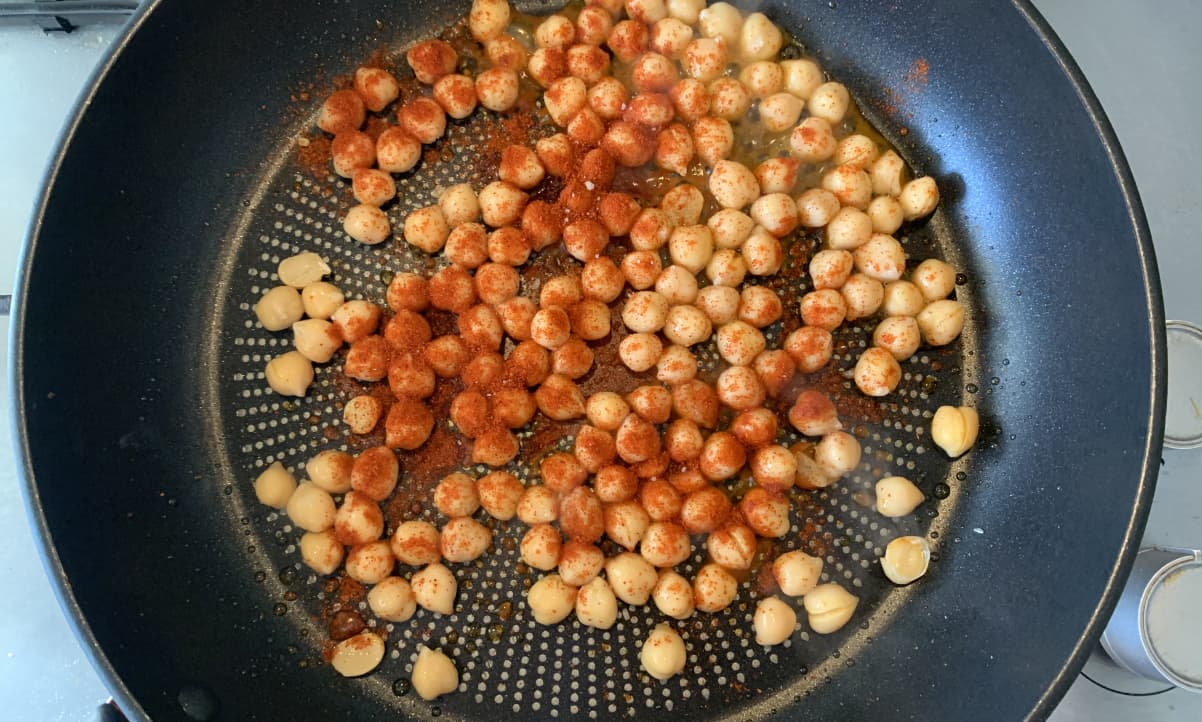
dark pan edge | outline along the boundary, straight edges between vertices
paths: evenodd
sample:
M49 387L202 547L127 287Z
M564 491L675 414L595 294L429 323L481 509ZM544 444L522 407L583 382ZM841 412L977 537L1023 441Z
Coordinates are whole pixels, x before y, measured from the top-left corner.
M132 720L151 720L146 712L133 696L100 646L76 599L51 536L42 507L32 468L25 411L27 400L24 389L23 342L26 321L25 302L29 272L45 217L47 204L67 151L99 87L130 40L161 0L147 0L130 18L120 37L115 41L89 78L59 136L43 177L27 234L18 259L18 272L13 293L14 305L10 323L8 360L9 364L11 443L20 455L16 469L39 555L60 607L91 666L99 675L123 715Z
M1013 5L1029 24L1066 75L1084 106L1105 148L1113 172L1119 182L1129 218L1136 235L1151 329L1151 352L1153 370L1149 391L1149 433L1143 449L1143 471L1139 481L1137 498L1124 535L1123 552L1112 568L1102 597L1091 615L1084 632L1060 672L1051 682L1027 717L1033 720L1046 719L1076 680L1106 625L1126 582L1149 514L1159 469L1159 452L1163 443L1167 374L1165 319L1158 267L1145 213L1131 170L1116 134L1090 84L1066 47L1042 15L1029 0L1013 0Z

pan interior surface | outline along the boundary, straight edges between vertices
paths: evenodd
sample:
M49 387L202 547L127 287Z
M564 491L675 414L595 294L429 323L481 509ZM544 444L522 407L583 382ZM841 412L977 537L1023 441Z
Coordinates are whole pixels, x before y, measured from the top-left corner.
M442 620L423 613L389 633L390 657L371 678L343 682L319 658L325 631L318 618L344 592L307 573L294 546L300 533L255 503L249 481L272 459L298 470L317 451L346 443L328 435L350 390L326 367L306 399L287 403L269 392L260 371L289 340L256 328L250 308L282 258L305 249L325 256L347 295L381 301L389 273L417 267L404 248L366 249L342 236L346 183L302 167L296 138L308 131L314 105L289 101L317 72L346 73L376 48L396 50L448 24L465 6L351 7L319 3L293 9L162 2L146 13L99 86L58 162L26 262L16 331L21 427L38 521L87 641L130 705L156 719L203 712L241 720L348 713L364 718L608 717L679 713L691 718L828 717L949 718L974 709L1005 718L1047 713L1106 614L1150 498L1149 448L1158 444L1163 340L1147 230L1108 129L1022 8L918 2L885 13L851 3L768 4L767 14L800 38L916 167L939 178L946 198L935 218L904 241L912 257L943 256L967 276L957 295L971 310L962 342L906 362L899 392L850 416L866 452L860 470L803 506L787 544L825 556L828 573L862 598L856 626L826 638L802 631L780 648L755 646L750 622L757 579L747 579L734 607L679 625L690 655L686 673L662 685L640 673L636 651L660 615L651 607L624 610L612 631L535 625L525 608L512 527L498 527L494 552L461 569L458 613ZM448 152L398 182L402 207L390 209L395 229L404 209L430 204L437 187L473 178L471 148L494 120L483 116L451 129ZM407 677L419 643L446 649L460 667L460 692L431 705L393 692L392 681ZM952 465L925 438L929 417L938 404L978 407L985 425L976 451ZM927 579L899 591L886 583L874 561L889 538L924 533L939 556ZM888 471L912 477L929 499L913 517L892 523L871 511L871 483ZM865 328L844 328L835 366L847 372L866 341ZM991 71L1016 53L1028 67L1021 78ZM86 358L107 375L65 371L67 358ZM65 318L73 318L71 333L47 333Z

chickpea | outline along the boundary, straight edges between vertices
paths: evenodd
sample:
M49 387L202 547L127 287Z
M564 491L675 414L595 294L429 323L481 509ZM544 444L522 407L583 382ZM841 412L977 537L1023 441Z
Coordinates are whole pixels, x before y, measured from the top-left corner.
M939 198L939 190L933 178L923 177L912 180L904 185L897 199L902 209L905 220L911 221L920 219L932 213L938 204Z
M604 257L590 260L585 263L580 277L582 290L584 297L607 304L615 300L620 294L625 281L625 277L620 269L609 259Z
M844 626L850 619L855 610L859 600L836 583L820 584L803 598L803 602L811 629L818 634L830 634Z
M703 475L712 481L721 481L735 476L742 468L746 462L746 450L742 445L732 434L725 432L718 432L711 435L706 441L699 459L699 468Z
M305 286L300 295L304 314L315 320L328 320L332 315L345 301L343 293L336 287L322 280ZM282 329L268 329L270 330L283 330Z
M488 247L488 235L484 227L477 223L469 222L456 226L448 235L443 249L446 256L451 262L464 268L475 269L482 265L489 260Z
M470 517L453 518L444 526L441 536L441 549L443 558L450 562L460 563L473 561L484 554L492 543L492 533L488 528Z
M303 562L320 575L329 575L334 573L342 563L344 554L344 547L335 537L333 531L328 529L320 532L307 532L303 534L299 543L299 548Z
M827 245L833 249L854 251L866 245L873 238L872 222L866 213L847 205L841 209L832 217L827 225L826 232Z
M477 493L475 480L465 474L457 472L444 477L435 488L433 497L436 508L444 515L451 518L471 516L480 506L480 501Z
M527 525L548 524L556 519L558 515L558 500L554 491L543 485L534 485L525 488L516 508L516 514L519 520Z
M965 309L958 301L946 299L929 303L916 317L924 340L928 344L934 346L941 346L949 344L959 336L965 323Z
M729 122L721 118L710 116L705 116L696 120L693 125L693 142L696 155L708 166L712 167L720 160L728 158L733 148L734 137L732 128Z
M675 65L672 60L656 52L647 52L642 55L634 62L631 76L635 89L641 93L664 93L670 90L679 78Z
M376 141L376 161L379 169L391 173L405 173L414 168L421 157L422 149L422 143L405 130L399 127L390 127L380 134Z
M386 541L375 541L351 547L347 553L345 564L345 570L348 577L364 584L374 584L378 583L390 575L395 565L395 560Z
M753 94L740 80L733 78L721 77L711 83L708 88L708 92L710 99L709 111L712 116L728 121L737 121L743 118L749 109L753 100Z
M866 210L872 197L872 184L868 173L853 165L839 165L823 175L822 180L822 187L835 195L844 206L851 206L861 210Z
M525 69L528 76L542 87L547 88L557 81L569 75L566 53L562 50L557 48L538 48L530 55Z
M687 347L700 343L708 339L712 333L712 324L709 318L701 309L691 305L678 305L669 309L663 331L668 340L677 345Z
M711 231L713 241L717 249L736 249L741 247L751 234L756 224L747 214L735 209L726 208L718 211L709 217L706 225Z
M771 492L783 493L793 486L797 470L797 463L792 453L786 447L774 444L757 449L752 456L750 464L753 479L759 486Z
M693 584L693 592L695 608L699 611L710 613L720 612L731 604L737 595L738 583L728 570L718 563L711 563L703 566L695 576Z
M283 466L281 462L275 461L258 475L254 483L254 490L259 503L278 509L284 509L288 504L290 498L297 487L296 479Z
M463 341L457 337L448 335L437 338L428 343L424 350L425 360L439 377L450 378L460 375L469 361L469 351Z
M630 411L626 401L619 394L612 392L600 392L590 396L586 404L586 414L590 423L594 426L605 431L613 432L617 430Z
M742 15L737 8L725 1L712 4L699 12L698 19L699 29L702 35L708 38L720 38L727 47L738 47L743 21Z
M744 411L737 415L728 428L738 441L748 447L758 447L770 444L776 439L778 428L776 417L772 412L764 408L757 408Z
M660 382L673 385L694 379L698 371L696 358L688 348L677 345L673 345L662 351L659 359L656 363L656 377Z
M622 319L627 328L637 333L653 333L663 328L669 309L669 304L666 298L658 292L652 291L642 291L631 295L624 305L622 313Z
M381 619L392 622L404 622L411 618L416 610L416 601L409 583L403 578L396 576L390 576L372 588L367 595L367 600L372 613Z
M823 249L814 254L809 265L809 274L816 290L841 288L850 275L853 268L853 259L852 254L845 250Z
M390 542L390 547L397 560L406 565L417 566L434 564L441 559L441 534L431 523L423 521L407 521L400 524L394 532Z
M925 498L921 491L908 479L898 476L891 476L880 479L875 485L876 497L876 510L885 517L896 518L911 514Z
M683 501L680 513L680 521L685 530L692 534L708 534L722 525L729 517L732 506L730 500L723 491L707 485L689 493Z
M963 455L975 443L979 430L979 416L975 409L968 407L941 406L936 412L931 423L931 439L952 458Z
M882 310L888 316L917 316L923 309L925 305L924 297L918 287L908 281L899 280L885 284Z
M706 115L709 109L711 100L706 86L700 79L689 77L681 80L668 92L677 116L687 122L693 122Z
M391 235L391 225L386 215L379 208L369 205L356 205L349 210L343 224L344 231L354 240L369 245L374 245L384 242Z
M404 236L406 241L426 252L432 254L442 249L450 233L450 228L439 206L430 206L411 212L406 218L404 224Z
M694 610L693 592L692 587L686 578L671 570L663 570L660 574L652 593L652 597L658 609L663 613L675 619L686 619L691 616Z
M607 504L628 501L637 493L639 482L637 478L627 467L618 465L610 465L598 470L593 483L595 493L600 500Z
M633 412L652 424L659 424L667 421L671 411L671 395L669 390L660 386L647 385L638 387L626 396L626 401Z
M874 161L869 170L872 181L873 193L880 196L891 196L896 197L901 194L906 166L904 161L892 150L887 150Z
M813 590L819 584L823 563L821 558L811 556L802 551L790 551L779 556L773 563L773 574L782 593L794 597L803 596Z
M737 319L761 329L770 325L781 318L783 311L782 303L776 293L769 288L762 286L745 286L741 292Z
M903 220L903 211L899 202L891 196L875 196L866 210L872 224L872 233L894 234L901 225Z
M755 371L747 366L731 366L723 371L720 375L715 386L718 399L725 405L736 410L744 410L760 406L766 398L766 392Z
M824 289L805 294L800 301L800 310L803 322L808 326L815 326L832 332L841 325L846 316L846 304L841 294L833 289Z
M617 615L617 599L608 582L604 579L596 577L580 588L576 600L575 606L577 618L580 623L586 626L604 630L612 627L616 621Z
M583 80L573 77L565 77L551 82L544 96L545 106L553 121L560 127L566 127L571 118L587 104L587 89Z
M459 686L458 673L453 663L445 654L422 645L415 663L411 677L413 688L423 700L432 700L442 695L456 691Z
M349 400L344 408L343 417L352 433L361 435L369 433L374 429L382 414L382 404L379 399L369 395L360 395Z
M782 192L762 195L753 202L750 211L751 216L756 223L774 236L779 238L788 235L799 225L799 218L795 202L790 196Z
M706 83L720 78L725 70L727 63L726 45L718 40L707 38L698 38L692 40L685 46L681 60L682 67L690 78Z
M561 374L550 374L535 393L535 399L540 411L551 419L558 421L567 421L584 415L584 398L578 386L571 380Z
M836 408L830 398L821 392L813 389L808 389L799 394L794 404L789 411L789 422L801 433L808 436L822 436L841 429L842 425L839 421Z
M511 12L508 0L474 0L468 17L470 32L475 39L481 42L496 38L502 34L509 25Z
M625 418L615 435L617 454L626 462L631 464L647 460L660 453L660 440L658 432L652 424L636 414L631 414Z
M937 259L926 259L913 270L912 281L918 288L926 301L937 301L945 298L954 290L956 273L950 265Z
M718 402L716 394L710 386L696 379L691 379L672 387L673 403L673 410L678 416L692 421L702 428L712 428L717 424L718 410Z
M536 386L546 379L550 372L550 357L546 350L531 340L524 340L517 344L506 360L506 373L512 376L529 387Z
M774 58L780 50L783 43L783 35L777 26L763 13L756 12L746 16L739 35L739 54L744 60L765 61Z
M530 334L532 339L541 346L549 350L557 349L567 343L571 334L571 324L570 319L566 311L559 307L554 306L537 311L531 321Z
M863 273L854 273L847 280L841 289L846 308L845 319L851 321L871 316L877 312L883 302L884 288L881 282Z
M372 303L364 300L352 300L346 302L331 315L330 320L337 328L344 341L352 343L362 340L376 331L381 315L379 307Z
M412 575L410 582L418 606L437 614L448 615L454 613L454 604L457 593L457 583L451 571L443 565L438 563L432 563Z
M668 243L669 255L673 263L686 269L693 274L700 272L709 262L713 253L713 244L712 235L708 227L703 225L681 226L672 231Z
M803 162L810 163L821 163L827 161L834 155L837 144L830 122L821 117L812 115L796 126L790 135L790 150L793 156Z
M864 350L857 362L854 372L854 379L858 388L866 395L874 397L879 397L887 395L895 389L901 378L901 370L898 362L890 352L884 349L873 347Z
M667 521L656 521L650 524L640 543L640 554L653 566L661 568L670 568L687 560L691 552L691 546L688 533L677 524Z
M662 130L658 135L655 156L656 165L661 168L682 175L686 175L695 152L691 135L687 127L678 123L673 123Z
M438 103L431 98L419 97L405 104L397 112L398 120L401 127L423 144L430 144L436 141L444 135L446 128L446 113Z
M621 269L627 281L631 287L637 290L644 290L653 286L655 281L662 272L662 266L659 254L653 251L632 251L624 256L621 262Z
M458 74L448 74L438 79L433 85L432 96L445 113L452 118L459 120L469 117L476 109L478 99L475 88L475 83L469 76Z
M606 576L617 598L628 604L639 606L646 604L658 580L658 576L654 567L640 555L630 552L625 552L607 560L605 566Z
M725 208L741 209L751 204L759 195L759 186L753 172L743 165L734 161L720 160L714 166L708 182L711 193L719 204Z
M522 561L534 568L544 571L548 571L558 566L562 542L559 531L548 523L533 525L523 537L519 547Z
M880 561L882 569L887 577L896 584L901 585L909 584L925 574L928 568L930 559L930 549L926 540L918 536L905 536L894 539L887 545L885 553Z
M604 43L612 28L613 19L605 9L595 6L583 7L577 17L575 33L577 42L593 46L599 46Z
M830 477L811 455L800 450L794 454L798 464L798 473L794 485L802 489L819 489L828 487L833 484L836 479Z
M839 478L849 473L859 465L861 454L860 444L854 436L842 431L835 431L825 435L816 446L814 454L815 460L828 476L835 479Z
M344 677L355 677L365 675L377 667L382 660L386 650L383 640L373 632L363 631L337 644L330 659L331 666Z
M560 177L567 175L574 165L575 160L570 137L559 133L549 137L541 139L535 145L536 154L548 173Z
M916 320L909 316L891 316L882 320L877 326L873 333L873 344L887 351L899 362L907 360L917 352L922 339L920 329Z
M778 239L761 226L756 226L747 240L743 244L741 251L750 273L759 276L773 275L781 269L784 258L783 247Z
M554 48L563 50L568 48L575 39L575 28L571 20L561 15L551 15L546 18L535 28L534 37L536 46L540 48Z
M480 505L490 516L501 521L506 521L512 518L516 514L519 501L525 489L519 480L509 472L494 471L482 477L476 481L476 491Z
M387 303L393 311L405 310L418 312L426 309L429 304L429 292L427 280L422 276L410 273L398 273L393 278L389 285L387 292ZM333 312L328 315L333 317Z
M758 535L767 538L781 538L787 534L790 527L788 498L781 494L772 492L760 487L752 487L740 502L739 509L749 527Z
M696 300L698 289L696 277L693 273L681 266L671 265L661 273L655 284L655 291L667 300L670 305L689 304Z
M660 207L677 226L690 226L699 223L705 203L704 197L701 191L691 184L680 184L665 193L660 203Z
M685 49L693 37L693 31L688 25L675 18L668 17L655 22L650 32L649 45L655 52L672 59L680 59L683 55Z
M650 517L639 502L631 500L626 500L607 504L604 508L605 533L616 543L629 550L633 550L642 539L650 523ZM611 583L615 580L611 574Z
M815 89L819 87L825 80L823 72L819 66L813 61L808 59L791 59L780 62L784 77L784 87L786 91L803 100L809 99Z
M840 204L838 199L832 192L819 188L812 188L805 191L796 199L799 221L802 226L808 228L819 228L828 224L840 212Z
M558 571L564 582L572 586L583 587L598 577L604 565L605 557L599 548L593 544L574 540L570 540L563 545L561 550Z
M758 602L754 615L753 624L756 635L756 643L765 646L779 645L791 636L797 621L795 611L788 605L773 595Z
M297 351L291 351L275 357L265 365L265 377L269 386L275 393L285 396L303 397L314 380L314 372L310 360Z
M510 110L517 102L519 95L519 79L517 73L510 69L499 67L494 67L480 73L476 79L476 92L480 105L495 112L504 112Z
M319 116L318 125L323 131L335 135L347 131L356 131L363 125L366 115L366 109L363 99L356 91L348 89L334 92L324 101Z
M850 106L850 97L846 87L840 83L831 81L816 87L808 99L807 105L811 116L822 118L833 124L841 122L845 117Z
M751 364L756 356L765 349L766 343L763 335L759 330L743 321L736 320L721 326L717 332L717 349L722 358L732 365L741 366L746 366Z
M684 671L687 659L687 652L682 638L666 624L660 624L650 633L641 650L640 661L644 670L651 676L660 681L666 680ZM724 2L716 5L725 5Z
M778 93L783 88L783 71L777 63L766 61L757 61L745 66L739 74L739 79L748 89L754 98L763 99ZM800 113L800 106L797 112Z
M666 4L669 16L691 26L696 25L698 21L699 13L705 8L706 4L704 0L669 0Z
M271 288L255 305L253 309L257 318L264 328L270 331L278 331L286 329L301 320L305 312L301 294L291 287L286 285Z
M381 170L366 168L360 168L355 170L352 176L353 194L357 202L378 207L384 205L396 195L395 182L391 175Z
M741 254L730 248L718 250L714 253L706 267L706 275L715 286L722 286L736 288L742 283L747 271L746 264Z
M375 162L375 144L367 134L358 131L348 130L336 135L330 145L331 160L335 173L344 178L351 178L356 170L362 168L370 168Z

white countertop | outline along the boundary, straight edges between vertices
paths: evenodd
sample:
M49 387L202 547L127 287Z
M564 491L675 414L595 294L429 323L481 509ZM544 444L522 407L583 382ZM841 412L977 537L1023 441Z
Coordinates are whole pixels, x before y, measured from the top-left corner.
M1195 130L1202 108L1196 89L1202 66L1196 31L1202 27L1202 3L1186 0L1134 3L1127 0L1036 0L1038 6L1077 59L1109 115L1133 169L1146 208L1159 260L1167 317L1202 322L1202 244L1195 239L1202 221L1202 203L1195 184L1196 162L1202 158L1202 135ZM0 601L0 715L9 720L96 720L96 707L109 696L80 651L42 572L21 498L12 455L8 417L0 414L0 571L6 591ZM0 120L4 161L0 166L0 292L10 292L18 254L43 167L75 97L119 29L111 25L87 26L69 35L45 35L33 25L0 25L0 98L7 99ZM1202 544L1202 450L1166 452L1145 543L1197 547ZM1168 722L1202 719L1202 696L1176 690L1155 697L1124 697L1100 689L1081 678L1052 716L1054 722L1141 720ZM1086 667L1096 678L1128 691L1154 691L1159 685L1129 677L1098 656ZM7 320L0 319L0 359L7 356ZM0 404L8 405L8 387L0 384Z

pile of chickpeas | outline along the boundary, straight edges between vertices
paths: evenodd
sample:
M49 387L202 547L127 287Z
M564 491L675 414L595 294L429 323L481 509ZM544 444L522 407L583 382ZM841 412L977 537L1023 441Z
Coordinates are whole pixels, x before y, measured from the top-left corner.
M507 0L474 0L467 24L488 62L474 78L457 72L458 53L441 39L421 42L405 56L417 79L431 91L396 107L396 121L374 140L361 130L368 112L382 113L398 99L400 83L387 70L365 67L323 104L317 124L332 136L333 171L350 180L356 204L343 220L346 234L364 244L382 244L395 234L382 207L396 197L395 175L411 171L452 121L469 117L479 106L501 114L516 107L523 83L536 83L556 135L503 150L496 180L477 190L464 183L443 190L437 204L408 213L398 236L447 263L431 276L397 273L387 291L387 307L351 299L323 279L331 270L316 254L303 253L280 262L280 282L254 308L265 329L293 331L295 349L268 362L266 380L280 394L303 397L314 376L312 364L328 362L347 344L342 373L358 381L388 383L391 401L367 393L348 400L343 418L354 435L384 429L384 443L357 455L327 449L307 462L302 482L276 461L254 483L260 502L285 511L302 535L302 560L320 575L339 571L371 587L366 602L382 621L405 622L417 609L452 614L458 589L453 566L476 560L492 546L492 532L476 515L525 524L520 559L542 575L527 592L528 611L539 624L558 624L574 613L580 624L606 630L616 622L619 603L654 606L671 621L719 612L736 600L739 573L753 567L759 538L782 539L790 533L790 490L826 488L860 465L861 445L845 431L830 397L810 388L784 401L792 428L816 442L790 448L779 443L778 416L765 406L786 391L795 375L822 370L833 354L833 331L845 322L879 316L872 339L855 364L854 383L868 397L891 394L920 345L944 346L960 335L966 312L954 298L955 269L933 258L907 272L907 252L892 233L934 211L940 196L933 178L912 178L899 155L850 130L851 96L809 59L778 59L785 36L765 15L694 0L591 0L573 16L552 14L527 33L517 28ZM472 462L494 469L478 477L456 471L440 481L431 499L444 521L403 520L388 539L382 507L399 482L404 451L422 447L436 424L427 402L440 384L462 384L449 409L456 430L472 442ZM792 550L771 561L780 595L799 599L810 630L826 635L848 623L859 600L835 582L822 583L823 559ZM761 280L779 273L786 259L781 240L799 229L821 233L826 243L807 262L812 290L800 298L801 325L771 349L765 331L785 313L781 297ZM580 424L572 448L537 459L539 482L528 487L504 468L521 452L517 435L537 415ZM605 390L586 397L576 382L595 368L593 345L615 334L621 364L655 379L625 395ZM661 680L683 671L686 645L668 622L647 636L640 657L647 674ZM680 179L654 207L611 187L617 168L655 167ZM753 619L758 644L781 644L798 628L796 605L774 595L759 601ZM881 563L889 579L905 585L925 573L930 551L919 536L891 542ZM383 641L370 629L338 644L332 665L349 676L370 672L384 656ZM427 699L456 689L455 665L441 652L423 648L413 672L415 688ZM948 407L937 415L936 441L953 457L964 453L976 438L976 412ZM525 296L518 270L536 254L560 244L577 265ZM903 476L876 483L876 511L888 518L910 515L925 497ZM766 156L754 165L734 159L735 131L754 109ZM712 386L698 378L698 350L712 341L723 368ZM426 313L456 313L458 333L434 337ZM703 543L710 559L689 579L674 570ZM529 197L551 175L564 180L557 203ZM605 251L616 237L630 249L616 262ZM749 474L752 485L734 500L728 485ZM607 559L600 543L605 536L623 551ZM621 334L614 332L610 307L620 302Z

